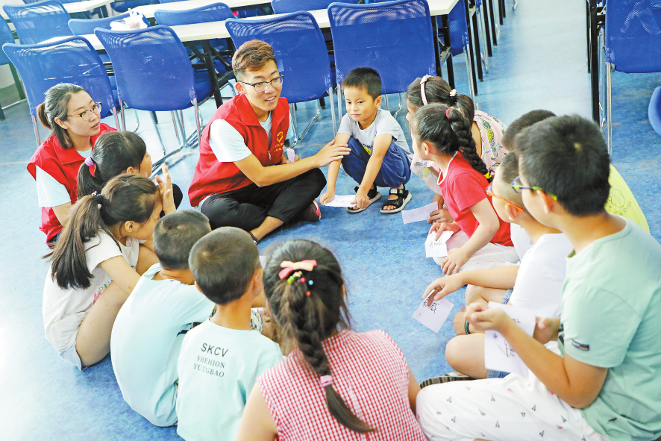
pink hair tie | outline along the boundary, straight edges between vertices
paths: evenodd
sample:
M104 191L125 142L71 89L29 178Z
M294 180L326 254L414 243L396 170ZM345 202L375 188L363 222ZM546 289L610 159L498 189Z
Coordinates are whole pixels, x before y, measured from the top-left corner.
M326 375L320 377L320 386L321 384L322 388L326 388L325 387L333 384L333 379L332 375Z
M96 165L95 165L93 160L90 155L90 157L86 158L84 162L85 165L89 167L90 174L94 177L95 177Z
M425 75L421 80L420 84L421 90L421 98L424 106L428 105L428 103L425 92L425 83L432 77L429 75Z
M450 117L449 116L450 108L447 109L445 115L446 113L446 118L449 120Z
M317 264L316 260L304 260L299 262L283 261L280 266L284 269L279 272L279 278L283 279L293 272L299 270L312 271ZM291 283L291 281L288 282Z

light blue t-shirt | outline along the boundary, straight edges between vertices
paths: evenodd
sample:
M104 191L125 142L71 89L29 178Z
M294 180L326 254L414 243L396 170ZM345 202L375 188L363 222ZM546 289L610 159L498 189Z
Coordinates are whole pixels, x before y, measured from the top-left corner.
M661 433L661 247L649 234L633 221L626 219L627 226L620 232L598 239L568 260L567 275L563 289L561 324L558 340L560 350L578 361L594 366L609 368L606 380L595 402L580 411L590 426L613 441L657 439Z
M160 264L155 264L140 278L133 291L120 310L114 323L111 336L111 357L114 371L123 397L130 406L153 424L160 426L171 426L177 421L176 409L176 392L174 384L178 377L176 364L184 337L193 322L203 322L208 319L214 307L214 303L209 300L194 287L175 280L151 280L161 269Z
M184 440L234 441L236 437L246 401L257 379L262 373L281 362L283 357L278 345L256 331L237 330L223 327L210 321L206 321L189 332L184 339L178 363L179 380L177 404L177 413L179 417L177 432Z

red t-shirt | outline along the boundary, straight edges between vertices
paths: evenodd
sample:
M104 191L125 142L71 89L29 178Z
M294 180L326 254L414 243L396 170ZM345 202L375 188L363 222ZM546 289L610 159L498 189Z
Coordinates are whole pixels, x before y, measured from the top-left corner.
M451 215L462 231L471 237L479 225L477 220L469 208L486 198L492 203L485 191L489 183L484 176L472 167L459 151L450 162L445 177L441 172L438 182L442 195ZM500 226L490 242L507 246L513 246L510 236L510 225L499 218Z

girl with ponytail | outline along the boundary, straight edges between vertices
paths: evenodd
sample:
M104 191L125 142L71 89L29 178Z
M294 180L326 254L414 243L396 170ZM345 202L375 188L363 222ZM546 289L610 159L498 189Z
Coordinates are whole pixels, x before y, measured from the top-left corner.
M70 209L77 199L77 179L78 171L83 161L92 154L92 148L98 136L115 129L101 122L101 103L95 102L86 90L74 84L62 83L49 89L45 94L45 101L37 107L39 121L51 131L48 139L40 145L30 160L27 169L36 181L39 204L42 208L42 225L40 229L47 235L47 241L52 248L68 218Z
M124 173L137 173L149 178L152 173L152 161L143 139L138 135L129 131L112 131L102 134L96 141L91 156L86 159L78 172L78 196L81 197L95 192L99 193L103 187L111 178ZM173 184L173 198L177 208L184 197L179 187ZM163 171L167 174L167 166L163 165Z
M346 291L339 263L330 251L313 242L305 240L291 240L274 250L264 271L264 290L285 352L291 351L285 361L262 375L248 398L237 441L313 439L344 440L363 439L360 434L367 434L369 440L426 440L415 419L415 400L419 387L398 347L387 334L379 330L362 333L351 331L348 311L345 302Z
M434 221L429 234L435 233L437 239L446 230L457 233L448 244L449 251L446 258L434 258L446 275L461 271L494 268L514 263L519 260L511 241L509 223L504 222L497 216L486 190L489 185L487 168L475 150L475 142L470 132L471 124L458 109L439 104L431 104L418 109L410 121L412 142L416 154L423 160L434 161L440 168L437 184L449 213L451 219L443 221ZM453 244L463 243L462 245L452 248Z
M47 256L52 263L46 279L43 298L43 313L46 338L63 358L80 369L98 362L106 356L109 350L110 334L117 313L139 279L139 275L158 261L152 250L142 245L151 243L153 231L162 209L167 213L173 212L174 208L168 176L157 185L149 179L136 174L124 174L110 180L102 192L82 197L72 208L69 219L53 251Z
M472 100L469 96L457 93L442 77L425 76L417 79L412 82L407 91L407 106L408 112L406 117L409 122L417 110L426 105L435 103L458 109L471 124L470 129L471 135L475 143L475 151L485 164L488 171L493 172L507 152L502 145L502 140L506 127L500 120L476 109ZM434 220L449 221L449 214L443 209L443 200L436 182L439 174L439 168L437 164L427 161L423 161L415 154L412 163L411 170L417 175L436 193L433 200L439 204L439 210L432 213L430 217L430 222Z

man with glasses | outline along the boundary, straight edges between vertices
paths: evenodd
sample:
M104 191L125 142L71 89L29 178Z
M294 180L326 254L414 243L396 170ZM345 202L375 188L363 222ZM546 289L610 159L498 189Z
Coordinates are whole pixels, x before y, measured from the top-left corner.
M280 96L284 79L279 71L271 46L259 40L252 40L237 48L232 61L238 94L218 109L205 129L200 142L200 156L189 192L192 206L201 206L201 211L209 218L212 227L233 226L247 230L256 242L285 223L297 220L318 221L321 212L315 199L327 183L324 176L318 168L340 159L350 151L347 146L329 144L312 157L291 161L282 153L289 125L289 109L287 100Z

